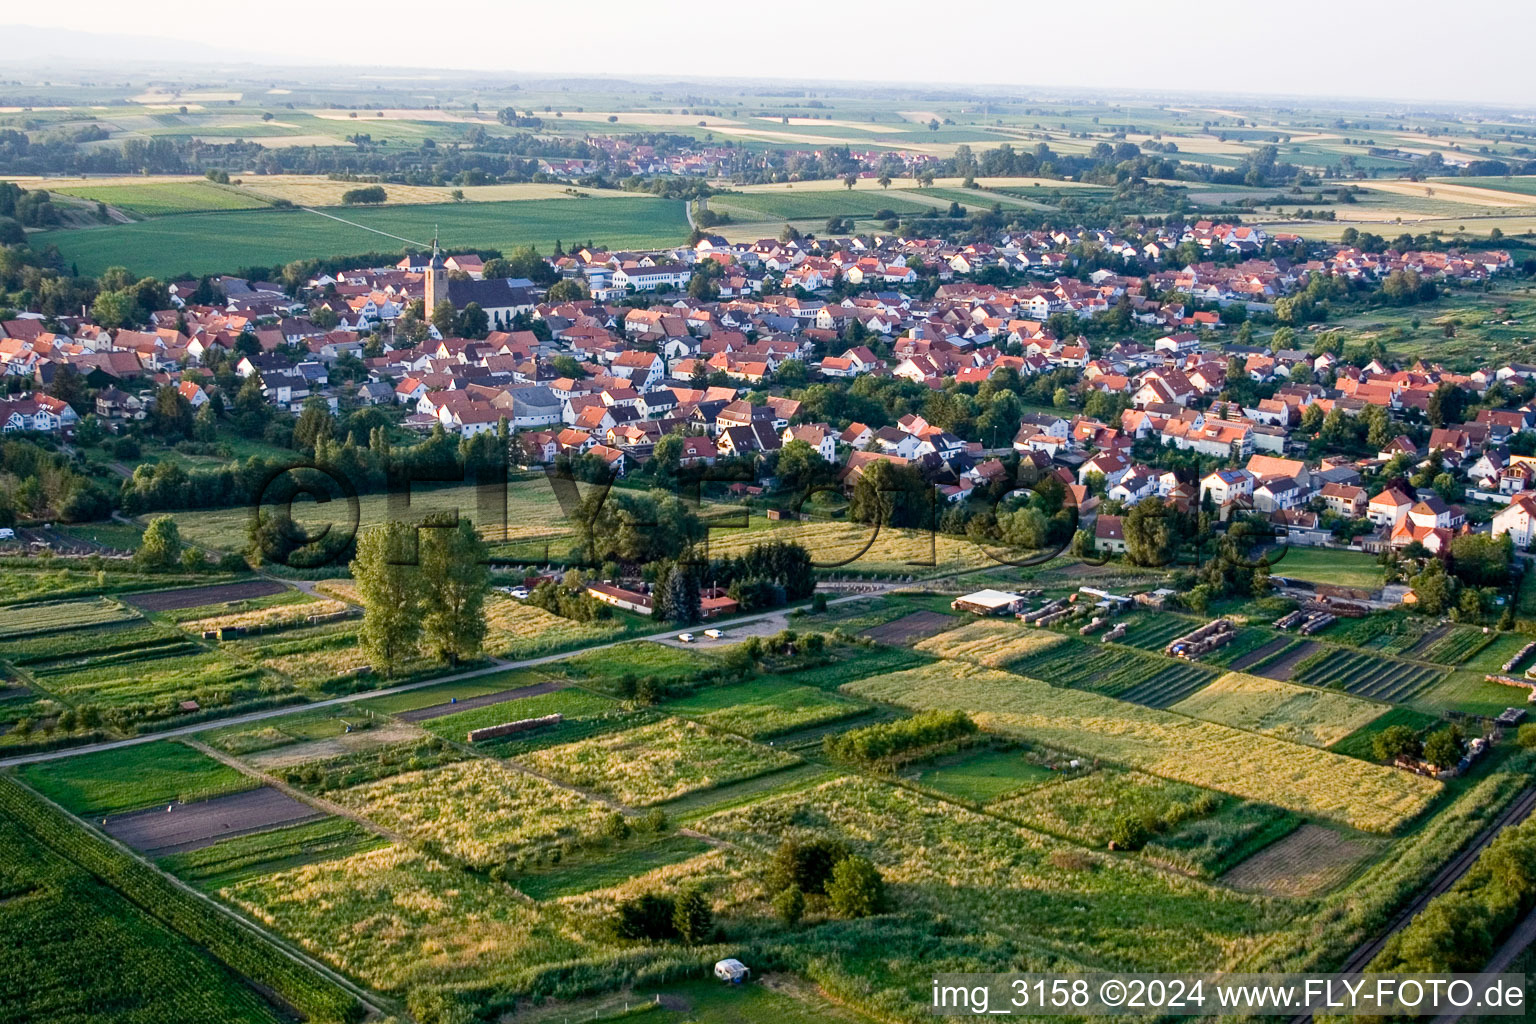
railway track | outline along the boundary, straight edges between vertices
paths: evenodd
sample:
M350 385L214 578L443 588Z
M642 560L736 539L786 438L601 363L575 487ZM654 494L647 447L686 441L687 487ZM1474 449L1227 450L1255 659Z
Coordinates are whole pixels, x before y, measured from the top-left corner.
M1482 852L1505 828L1522 823L1536 808L1536 787L1524 791L1486 828L1436 874L1429 885L1392 920L1391 924L1376 937L1356 948L1337 973L1354 974L1361 972L1384 948L1388 941L1414 917L1424 910L1430 901L1446 892L1470 869ZM1305 1024L1313 1019L1310 1013L1292 1017L1292 1024Z

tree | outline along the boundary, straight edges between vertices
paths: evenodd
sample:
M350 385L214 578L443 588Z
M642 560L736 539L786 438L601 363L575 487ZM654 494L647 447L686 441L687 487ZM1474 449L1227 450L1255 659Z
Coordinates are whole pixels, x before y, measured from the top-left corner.
M689 945L701 944L709 938L713 923L712 909L703 893L697 887L688 887L678 894L674 901L673 926L679 938Z
M98 325L110 329L119 328L133 323L136 310L136 304L133 294L126 290L107 290L98 294L92 304L91 315Z
M886 903L885 881L871 861L861 856L851 855L838 862L834 867L827 888L827 895L833 910L844 917L859 918L881 913Z
M485 636L484 602L489 586L489 574L485 563L489 552L469 520L460 518L454 526L421 528L418 539L421 580L421 628L428 649L451 664L478 656Z
M1390 761L1401 755L1417 757L1422 753L1422 746L1416 731L1405 725L1391 725L1374 738L1372 746L1374 756L1380 761Z
M614 930L620 938L639 941L669 940L676 938L678 934L674 921L675 907L674 900L659 894L647 893L620 904Z
M776 849L769 868L769 888L782 890L794 887L804 894L824 894L836 864L850 856L847 846L839 841L830 839L794 840L783 841Z
M183 547L176 520L167 514L153 518L147 526L133 559L139 567L151 569L166 569L178 564L182 554Z
M1143 566L1164 566L1171 562L1177 549L1177 537L1173 521L1174 511L1157 498L1149 498L1138 502L1122 520L1122 529L1128 557L1133 563Z
M437 303L431 313L431 325L436 328L439 335L446 338L453 335L458 318L458 314L452 303L445 298Z
M689 570L677 565L668 575L662 588L657 608L669 621L682 626L699 622L701 615L701 601L699 585Z
M357 554L350 567L365 613L359 633L359 647L375 670L387 675L418 649L421 633L422 574L410 563L418 528L411 524L392 521L360 533L357 539Z
M293 438L294 445L301 450L311 452L323 441L332 441L335 435L335 424L326 399L320 396L312 396L305 401L301 412L295 423Z
M1462 753L1462 736L1459 727L1452 725L1431 734L1424 742L1423 757L1425 761L1442 769L1454 766L1459 760Z
M883 174L876 180L882 189L888 189L892 182L891 177L887 174Z
M559 303L584 300L590 298L590 292L584 283L574 278L559 280L551 285L546 292L546 300L551 303Z
M462 337L476 339L484 338L488 332L490 327L489 316L477 302L469 302L458 316L455 323L456 333Z

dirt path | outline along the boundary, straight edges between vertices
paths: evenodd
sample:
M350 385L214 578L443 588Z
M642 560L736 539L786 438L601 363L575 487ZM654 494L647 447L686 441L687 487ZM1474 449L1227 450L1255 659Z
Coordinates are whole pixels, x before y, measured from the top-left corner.
M127 738L47 751L41 751L0 759L0 768L60 759L101 751L118 749L171 738L184 737L222 727L251 724L285 716L353 703L370 698L408 692L445 683L462 681L514 669L549 664L583 653L615 647L621 644L642 641L663 641L676 637L676 631L669 630L644 636L627 637L583 648L517 661L497 661L482 667L372 691L350 694L325 700L266 709L138 735ZM734 629L785 616L783 609L729 620L721 625L725 628ZM850 594L827 601L829 607L898 589L901 585L889 584L876 591Z

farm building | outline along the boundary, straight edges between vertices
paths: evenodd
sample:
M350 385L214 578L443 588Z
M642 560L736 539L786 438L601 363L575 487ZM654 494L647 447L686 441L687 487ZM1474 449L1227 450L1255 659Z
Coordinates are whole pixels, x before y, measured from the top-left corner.
M958 598L951 603L952 610L966 611L979 615L1004 615L1020 611L1026 599L1018 594L988 589L984 589Z
M604 583L594 583L587 586L586 592L597 600L615 607L647 615L652 614L653 602L649 595Z

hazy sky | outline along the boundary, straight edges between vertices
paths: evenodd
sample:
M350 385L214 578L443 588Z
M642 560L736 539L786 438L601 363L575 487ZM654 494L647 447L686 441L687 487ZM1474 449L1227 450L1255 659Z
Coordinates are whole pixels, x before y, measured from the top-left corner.
M1536 105L1536 64L1528 54L1536 25L1536 5L1526 0L1488 0L1460 5L1438 0L1291 0L1287 2L1102 0L1092 3L985 0L948 4L931 0L846 4L784 0L768 4L645 5L619 0L526 3L521 0L375 0L358 3L272 0L256 5L190 5L181 0L70 0L28 6L14 21L34 26L199 41L283 62L556 73L904 82L928 85L985 84L1327 95Z

